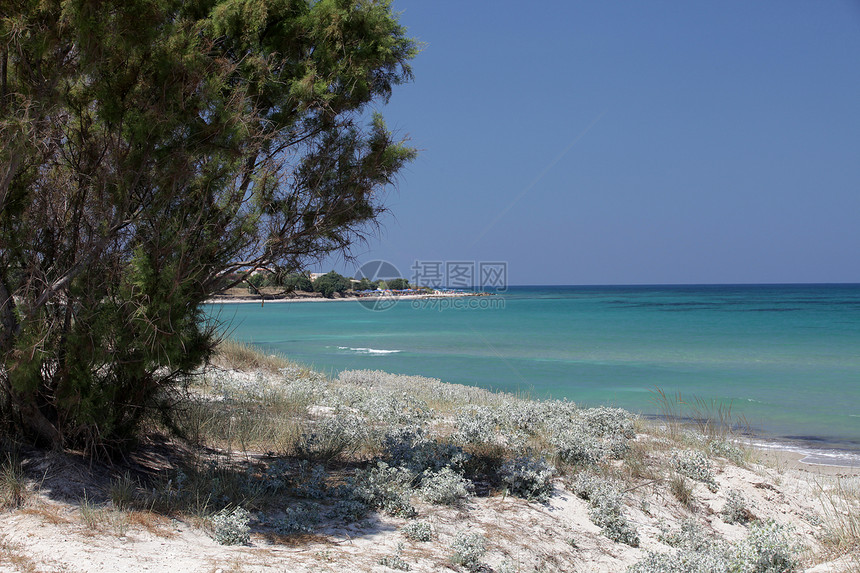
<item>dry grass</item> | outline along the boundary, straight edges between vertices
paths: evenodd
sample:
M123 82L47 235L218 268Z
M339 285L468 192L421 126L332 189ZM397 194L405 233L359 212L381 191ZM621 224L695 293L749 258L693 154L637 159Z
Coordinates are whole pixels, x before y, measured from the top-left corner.
M217 345L216 352L211 361L213 365L222 367L248 371L262 370L271 373L276 373L279 369L288 367L292 364L286 357L276 354L264 354L250 344L229 339L224 339Z
M827 483L817 482L819 497L821 501L824 513L825 531L824 539L830 548L839 555L860 553L860 478L837 478Z
M685 477L678 474L674 474L670 481L670 491L676 500L683 506L689 510L693 510L695 506L695 499L693 493L693 489L690 483Z
M675 395L668 395L660 388L653 388L652 393L652 401L660 415L660 420L665 426L665 432L674 440L684 440L684 434L692 428L709 440L726 439L739 434L750 434L750 426L744 417L734 417L732 413L732 403L726 404L713 400L709 401L696 397L685 399L679 390Z
M20 545L10 542L5 539L0 539L0 564L9 564L13 566L15 571L22 573L41 573L45 570L39 568L38 563L28 556Z
M5 459L0 467L0 509L13 509L23 506L30 494L28 487L28 483L20 460L17 454L13 452L6 452Z
M38 503L20 510L23 515L32 515L40 518L43 522L54 525L61 525L71 523L71 519L61 513L62 507L49 503Z
M150 511L141 511L131 510L124 513L128 526L138 530L144 530L158 537L165 538L170 538L175 537L176 533L171 527L171 522L163 516Z

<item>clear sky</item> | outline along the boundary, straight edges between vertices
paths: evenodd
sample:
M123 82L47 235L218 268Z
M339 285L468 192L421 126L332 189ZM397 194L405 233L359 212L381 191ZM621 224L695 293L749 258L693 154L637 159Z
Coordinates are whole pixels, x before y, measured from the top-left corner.
M394 0L402 24L426 46L414 62L415 82L398 88L382 111L391 129L408 136L421 153L385 201L390 210L379 236L357 252L360 261L383 258L397 266L408 279L413 261L506 261L509 284L604 284L860 282L860 2L846 0L798 1L510 1ZM352 275L354 266L340 264L338 270Z

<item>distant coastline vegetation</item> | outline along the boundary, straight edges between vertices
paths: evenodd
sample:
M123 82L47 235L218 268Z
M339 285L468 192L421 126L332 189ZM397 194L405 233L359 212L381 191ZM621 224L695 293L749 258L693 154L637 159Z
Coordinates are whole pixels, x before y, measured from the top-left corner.
M298 292L308 293L312 292L318 293L327 298L332 298L336 293L341 295L348 292L355 294L370 294L375 292L394 291L413 291L417 293L432 293L434 289L427 287L417 287L410 284L407 279L401 278L371 280L366 277L360 279L351 279L333 271L314 277L309 273L283 273L259 270L248 275L244 280L249 294L258 295L269 295L290 294Z

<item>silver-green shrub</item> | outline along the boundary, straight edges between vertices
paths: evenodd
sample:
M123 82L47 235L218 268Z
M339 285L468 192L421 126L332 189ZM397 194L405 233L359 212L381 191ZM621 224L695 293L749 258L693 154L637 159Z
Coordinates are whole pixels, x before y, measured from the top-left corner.
M634 418L626 411L616 408L603 407L577 410L565 403L550 408L544 427L560 461L581 465L592 465L607 457L621 459L629 449L629 441L635 437Z
M398 555L387 555L379 559L378 564L392 569L404 571L409 571L411 568L409 564Z
M694 519L686 519L681 522L678 530L672 531L664 530L657 538L678 550L674 553L651 553L644 559L627 569L627 573L730 573L732 565L727 546L711 535Z
M446 467L450 467L456 471L462 471L464 465L470 457L462 448L451 443L430 438L425 429L419 426L410 426L388 431L382 442L382 448L385 455L390 464L408 469L416 474L420 474L426 471L438 471Z
M422 475L419 495L427 502L440 505L460 505L469 495L470 481L447 466L436 472L427 471Z
M389 391L376 391L365 396L354 406L371 420L389 426L400 426L410 424L420 424L429 420L432 415L432 411L428 406L426 402L408 393Z
M713 536L707 534L705 530L700 523L693 518L681 520L678 530L673 531L661 528L661 534L658 535L658 539L670 546L697 552L705 551L715 543Z
M705 484L712 491L716 491L718 486L711 468L711 462L700 450L674 450L671 455L671 466L680 474Z
M688 527L686 532L682 523L682 530L676 536L673 544L679 549L674 553L651 553L643 560L628 568L627 573L793 573L797 571L798 565L797 555L801 548L791 543L789 530L772 522L752 525L746 538L732 547L725 544L704 534L698 525Z
M327 477L325 469L322 465L315 465L310 463L306 460L301 460L299 466L297 474L293 481L293 493L298 497L302 497L310 499L322 499L326 497L328 493Z
M592 434L601 437L619 437L629 439L635 438L634 417L625 410L618 408L604 407L588 408L581 411L580 416L582 420Z
M646 558L628 568L626 573L733 573L727 560L723 555L713 552L700 553L687 550L681 550L674 554L664 553L649 553Z
M739 573L790 573L796 571L799 565L797 556L802 548L793 542L791 529L771 521L753 523L746 538L741 543L736 544L733 558L736 566L733 570Z
M294 446L298 457L313 461L329 461L339 456L352 454L364 444L368 437L367 424L363 418L350 412L340 412L322 419L315 423L310 432L305 432L300 435Z
M429 523L422 521L412 521L414 522L407 523L401 530L404 536L413 541L428 542L432 540L433 535L431 526Z
M709 452L713 455L725 458L739 465L743 464L745 455L743 449L726 439L716 439L709 442L708 445Z
M727 492L727 497L725 505L720 513L726 523L732 524L735 523L745 523L749 521L752 515L748 507L748 503L740 491L732 489Z
M456 429L453 436L455 441L465 444L490 444L499 442L498 431L499 421L494 410L487 406L469 405L458 409L455 421Z
M290 535L298 533L310 533L314 531L320 520L320 515L319 508L315 506L305 505L298 505L300 506L290 507L285 510L285 516L275 523L275 528L278 533L284 535Z
M470 571L475 572L480 570L482 566L481 559L486 552L486 538L479 533L475 532L461 531L455 537L451 546L452 553L451 560L454 564L461 565Z
M601 528L604 535L614 541L624 543L633 547L639 547L639 537L634 525L627 519L623 512L623 494L608 480L587 472L579 472L573 483L574 494L589 502L589 516L593 523Z
M534 434L542 428L546 420L545 411L546 411L545 402L522 400L512 400L504 403L496 412L499 424L504 430L506 434L514 432L523 432L527 434Z
M238 506L232 509L224 509L213 516L211 520L213 531L213 537L216 542L223 545L236 545L247 544L250 540L250 513L241 507Z
M413 484L416 478L412 472L402 468L392 467L384 462L378 462L377 465L365 470L357 471L353 483L353 490L352 494L355 499L364 503L371 509L381 509L391 515L402 517L413 517L418 513L411 504L410 499Z
M542 458L529 455L526 455L507 461L501 467L499 473L510 494L530 500L545 502L549 499L553 491L552 479L556 469Z
M583 465L594 465L603 458L604 452L601 440L588 432L586 428L579 422L572 422L568 425L556 429L549 437L550 444L555 448L558 459L562 462Z
M357 521L365 517L369 511L369 507L365 502L355 499L337 499L329 509L326 514L329 519L343 523L349 523Z

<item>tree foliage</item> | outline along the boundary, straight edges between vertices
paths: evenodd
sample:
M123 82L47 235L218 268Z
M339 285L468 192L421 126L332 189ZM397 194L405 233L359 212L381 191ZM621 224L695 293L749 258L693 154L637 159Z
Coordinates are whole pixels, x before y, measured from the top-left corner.
M287 292L299 291L312 292L313 290L313 285L309 278L303 274L299 273L287 276L283 279L283 283L282 285Z
M342 293L352 288L352 284L350 280L334 271L331 271L319 277L313 283L313 290L322 294L326 297L330 297L335 293Z
M201 303L216 290L245 279L246 269L264 267L294 271L330 253L345 251L372 226L383 208L380 195L416 151L393 137L371 105L388 100L394 86L412 78L409 63L417 49L384 0L0 0L0 287L0 414L4 423L53 446L122 447L151 409L169 405L166 392L207 358L214 336L201 311Z

